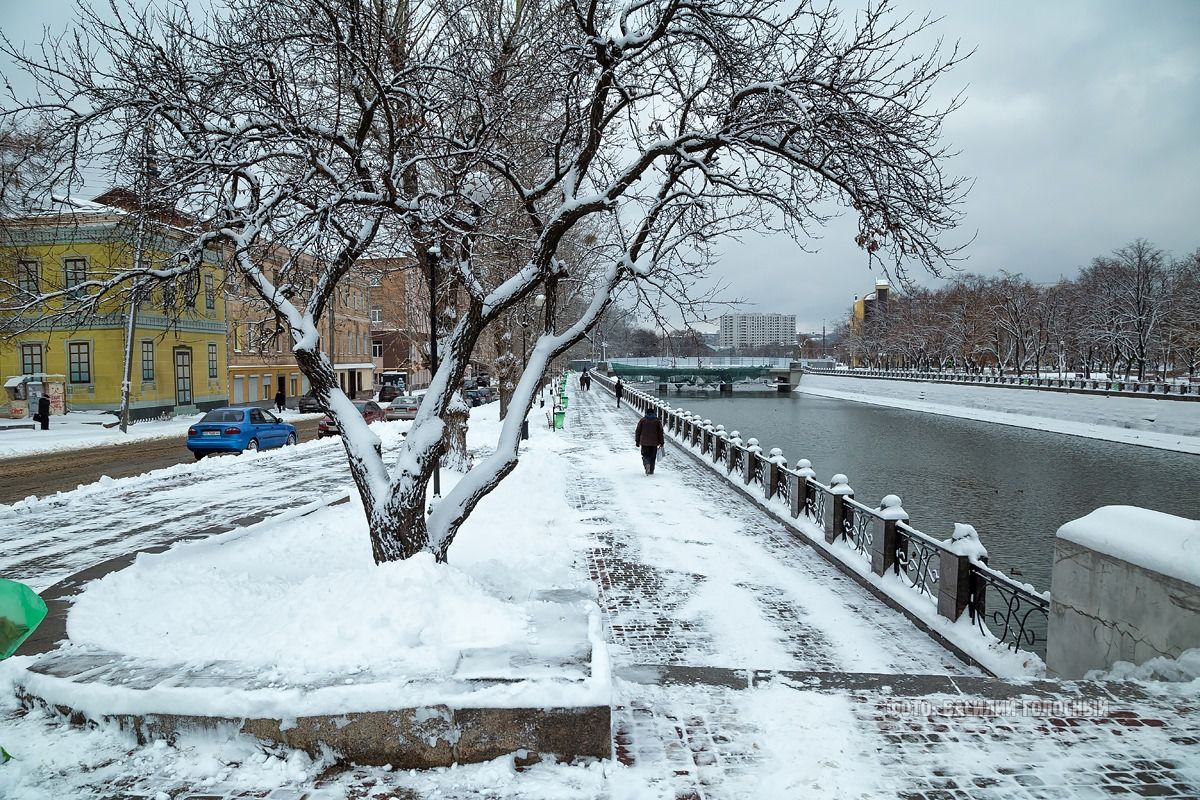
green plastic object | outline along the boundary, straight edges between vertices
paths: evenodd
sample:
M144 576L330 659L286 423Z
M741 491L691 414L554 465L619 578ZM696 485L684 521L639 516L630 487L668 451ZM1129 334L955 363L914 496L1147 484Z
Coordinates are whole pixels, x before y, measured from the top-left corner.
M565 411L554 411L554 424L555 430L562 430L565 425Z
M29 637L44 619L47 613L47 606L39 595L27 586L13 581L0 579L0 661L12 656L20 645Z
M566 394L560 395L560 404L565 410L568 406L569 400Z

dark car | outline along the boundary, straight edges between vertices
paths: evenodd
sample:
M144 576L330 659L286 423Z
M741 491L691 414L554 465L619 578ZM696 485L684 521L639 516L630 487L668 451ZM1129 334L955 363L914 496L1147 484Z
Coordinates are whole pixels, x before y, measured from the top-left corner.
M256 407L244 408L226 407L211 410L197 423L188 429L187 446L198 460L209 454L221 452L243 452L297 444L298 436L295 427L279 419L270 412Z
M319 413L325 410L311 391L300 396L298 400L298 411L301 413Z
M386 420L385 411L375 402L358 400L353 403L368 424ZM317 435L319 439L328 436L341 436L341 430L330 416L326 415L319 421Z
M485 390L477 389L468 389L463 392L464 401L471 407L477 407L487 402L487 394Z
M404 383L398 384L385 384L380 388L378 400L381 405L389 403L397 397L404 395L406 388Z

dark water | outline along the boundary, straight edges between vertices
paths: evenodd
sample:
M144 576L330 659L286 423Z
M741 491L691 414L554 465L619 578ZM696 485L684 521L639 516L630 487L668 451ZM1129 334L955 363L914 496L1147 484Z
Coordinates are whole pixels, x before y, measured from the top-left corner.
M1049 589L1054 533L1060 525L1105 505L1135 505L1200 520L1200 456L813 396L760 393L720 397L713 393L679 394L672 390L669 402L738 431L744 440L755 436L764 450L779 446L792 466L798 458L809 458L822 483L836 472L846 473L859 501L874 505L885 493L899 494L915 528L937 538L949 538L954 521L974 524L989 552L990 564L1043 590Z

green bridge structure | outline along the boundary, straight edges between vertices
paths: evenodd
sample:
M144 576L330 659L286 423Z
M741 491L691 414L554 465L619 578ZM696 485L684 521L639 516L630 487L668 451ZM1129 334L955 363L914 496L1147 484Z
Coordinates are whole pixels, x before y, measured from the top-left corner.
M781 392L791 392L799 383L804 368L800 362L777 359L764 363L731 363L698 361L694 359L672 363L647 363L646 359L631 359L627 361L613 359L597 367L611 377L618 377L630 382L657 382L661 391L666 391L669 384L684 385L719 385L721 393L731 393L734 382L757 379L767 379Z

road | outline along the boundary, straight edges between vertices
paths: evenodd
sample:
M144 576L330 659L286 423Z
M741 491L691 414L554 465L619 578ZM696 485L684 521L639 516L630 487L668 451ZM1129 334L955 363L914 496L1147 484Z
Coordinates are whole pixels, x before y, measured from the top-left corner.
M103 455L91 450L57 454L41 458L38 485L53 481L73 490L0 507L0 577L21 581L40 591L73 574L108 559L180 539L208 535L306 504L352 485L343 446L337 438L255 453L207 458L196 463L177 440L168 440L172 447L183 450L182 456L164 449L161 441L102 448ZM380 430L385 456L394 451L409 423L389 423ZM166 466L143 475L159 457ZM75 488L82 481L92 481L98 474L109 477ZM137 473L125 479L113 479L113 475Z
M0 490L0 504L11 504L33 496L42 497L92 483L104 476L121 478L194 461L192 453L186 449L180 436L149 439L120 444L0 459L0 472L4 477ZM302 442L315 438L317 425L316 418L293 421Z

